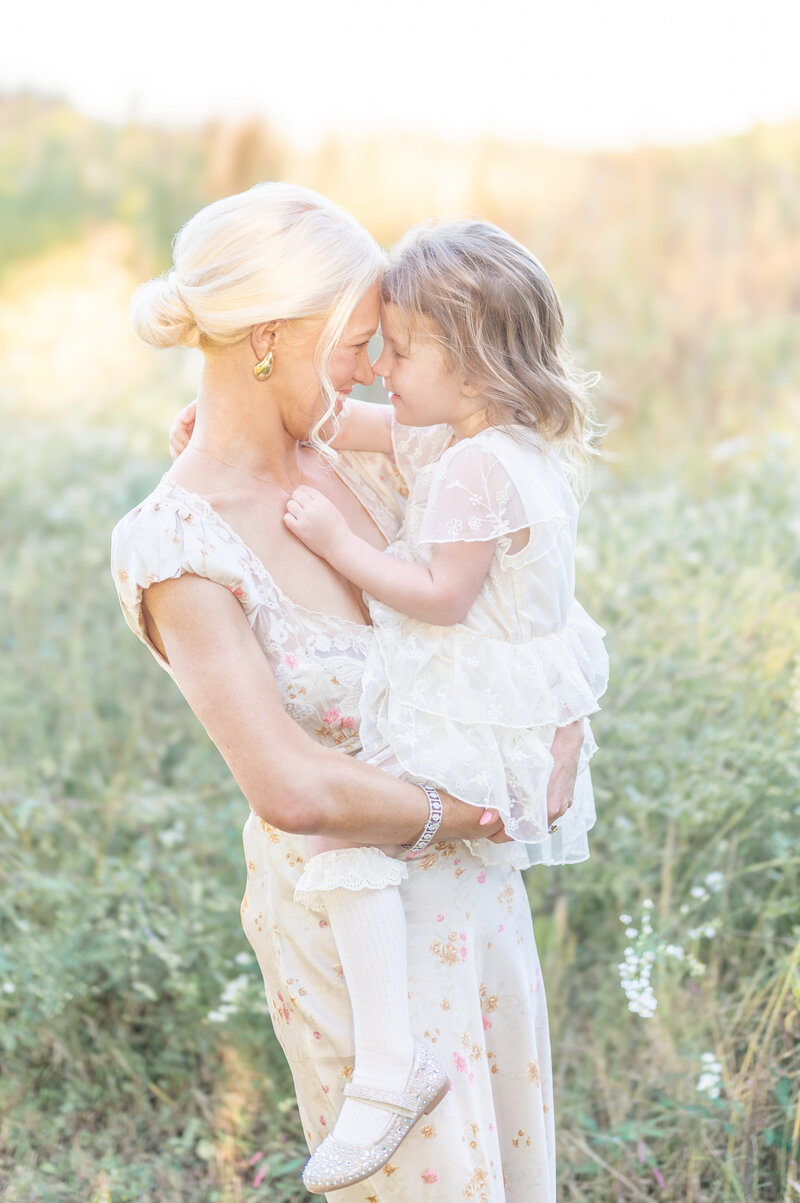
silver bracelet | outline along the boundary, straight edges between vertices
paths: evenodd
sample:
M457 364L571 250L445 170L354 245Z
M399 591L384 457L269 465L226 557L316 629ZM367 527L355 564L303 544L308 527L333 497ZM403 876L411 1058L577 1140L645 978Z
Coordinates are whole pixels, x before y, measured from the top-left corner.
M413 845L404 844L403 847L409 849L408 858L411 858L426 848L434 838L439 828L442 818L442 804L438 792L434 787L426 785L420 785L421 789L426 793L429 804L429 815L422 832L420 836Z

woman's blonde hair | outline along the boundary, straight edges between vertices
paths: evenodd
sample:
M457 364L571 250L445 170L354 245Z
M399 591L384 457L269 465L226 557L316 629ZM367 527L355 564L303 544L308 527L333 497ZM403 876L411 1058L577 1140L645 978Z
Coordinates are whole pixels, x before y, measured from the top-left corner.
M441 346L447 365L481 390L489 404L489 420L498 425L517 424L534 430L548 443L557 444L564 459L575 468L591 454L592 428L588 390L598 377L581 372L574 363L563 338L564 320L560 301L543 266L529 250L490 222L468 219L423 223L412 228L392 250L381 287L383 301L397 305L411 341L416 334L433 338Z
M310 443L322 451L321 429L333 416L337 393L326 371L332 352L342 336L355 306L378 278L385 261L382 250L359 222L339 206L308 188L280 182L266 182L210 204L192 217L175 236L172 270L138 287L131 301L131 321L138 336L155 347L182 346L206 349L240 342L259 323L324 316L326 320L315 354L315 362L328 408L308 436Z

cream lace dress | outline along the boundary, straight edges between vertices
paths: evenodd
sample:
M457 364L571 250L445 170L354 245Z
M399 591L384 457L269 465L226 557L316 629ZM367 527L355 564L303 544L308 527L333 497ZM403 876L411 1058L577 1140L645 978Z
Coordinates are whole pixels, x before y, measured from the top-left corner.
M393 424L396 466L410 489L405 524L388 553L403 560L426 564L436 543L497 539L496 550L477 598L461 623L450 627L433 626L408 617L373 599L369 603L375 631L364 672L361 737L364 757L412 779L439 785L469 803L498 808L507 829L523 846L485 844L476 849L484 860L506 858L520 864L563 864L582 860L589 856L587 833L596 819L588 760L596 749L588 720L573 805L547 835L546 791L553 763L550 748L557 727L594 714L608 681L608 660L602 640L604 633L575 600L575 547L578 507L558 459L523 427L491 428L454 444L451 427L411 428ZM526 546L512 554L512 534L529 530Z
M409 939L409 989L412 1029L433 1047L450 1072L452 1091L432 1115L420 1122L389 1164L369 1180L328 1196L337 1203L554 1203L556 1197L551 1065L546 1007L528 900L521 876L510 864L486 864L462 842L438 843L412 863L401 886ZM298 606L281 592L264 566L206 501L165 478L151 495L117 524L112 541L112 570L126 621L168 672L169 668L147 638L141 607L142 591L152 584L190 572L217 582L236 596L275 675L287 712L319 741L350 755L358 751L362 675L372 641L372 629ZM353 1069L352 1024L349 1003L333 940L325 920L294 901L294 890L307 858L306 839L281 832L251 813L243 829L247 880L241 911L244 929L259 961L275 1031L291 1066L304 1130L311 1149L327 1134L341 1108L341 1092ZM402 518L387 459L340 454L337 472L370 512L388 540L395 538Z

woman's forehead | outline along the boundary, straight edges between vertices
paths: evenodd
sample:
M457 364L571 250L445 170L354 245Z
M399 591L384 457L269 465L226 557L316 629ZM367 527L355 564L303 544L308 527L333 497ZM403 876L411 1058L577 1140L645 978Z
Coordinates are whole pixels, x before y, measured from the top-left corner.
M352 313L347 326L348 339L355 341L362 341L372 336L377 329L380 313L380 299L377 282L358 303Z

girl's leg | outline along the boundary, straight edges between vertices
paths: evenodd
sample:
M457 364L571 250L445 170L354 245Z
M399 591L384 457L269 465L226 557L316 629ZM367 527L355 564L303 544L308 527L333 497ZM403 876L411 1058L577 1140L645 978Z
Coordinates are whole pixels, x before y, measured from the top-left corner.
M334 937L350 999L353 1018L355 1061L353 1083L365 1088L402 1093L407 1085L414 1053L408 1008L407 944L405 914L398 884L407 874L405 864L387 856L377 848L346 848L320 837L310 837L308 850L314 854L297 886L296 898L312 909L324 909ZM364 1146L378 1141L394 1117L388 1110L348 1097L335 1124L334 1135L345 1144Z

